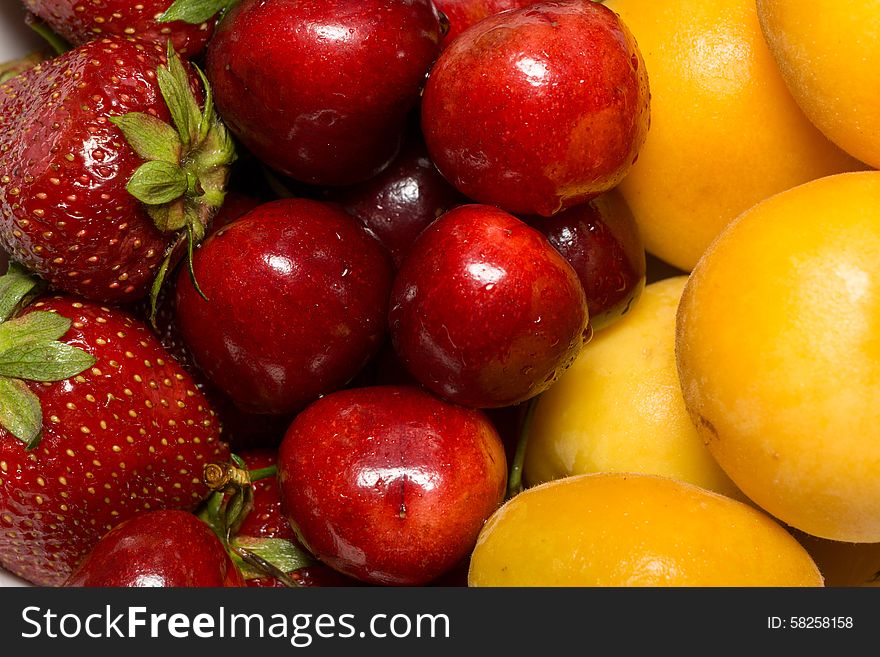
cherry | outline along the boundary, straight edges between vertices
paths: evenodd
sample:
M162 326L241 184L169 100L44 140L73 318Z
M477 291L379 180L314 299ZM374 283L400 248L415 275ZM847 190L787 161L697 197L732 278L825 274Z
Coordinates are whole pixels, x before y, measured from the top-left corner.
M418 104L424 77L440 50L441 28L439 16L430 0L324 0L318 3L293 0L242 0L226 13L209 44L206 57L206 73L213 88L218 111L233 133L259 160L291 178L311 184L342 185L363 181L377 174L393 159L399 149L405 116Z
M303 199L283 199L265 203L209 236L193 256L194 276L207 300L198 293L184 267L177 279L176 323L193 359L209 380L245 412L281 415L296 412L321 395L343 386L356 375L378 349L386 332L386 315L392 272L390 257L376 239L343 210L318 201Z
M478 202L496 205L514 214L550 215L585 201L616 186L630 169L647 135L649 120L648 77L634 38L617 14L598 2L573 1L544 3L504 12L485 18L450 43L437 60L426 83L421 107L422 125L429 153L443 175L466 196Z
M536 0L433 0L436 7L446 16L449 26L442 43L445 47L462 32L482 19L509 9L520 8L535 4Z
M440 396L467 406L485 408L515 405L546 390L573 361L589 336L587 298L574 270L540 232L499 208L470 203L450 210L423 232L399 270L393 284L389 322L392 344L402 363L420 383Z
M244 580L223 545L213 531L194 514L178 510L154 510L141 513L122 522L103 536L63 584L67 587L233 587L244 586Z
M614 189L592 200L550 217L529 217L528 223L545 234L550 242L574 268L585 290L589 311L591 328L596 331L612 324L626 313L638 299L646 281L646 255L634 217L622 196Z
M300 540L321 561L346 574L372 584L393 585L423 585L454 569L472 550L482 525L504 500L507 475L505 453L497 433L483 412L451 404L415 386L375 386L334 392L314 402L294 419L279 449L278 465L283 507Z
M399 155L390 166L377 176L361 184L336 191L328 198L337 202L375 234L391 253L396 266L399 265L422 230L447 210L470 201L459 192L439 173L429 156L419 129L415 127L409 130L406 141Z

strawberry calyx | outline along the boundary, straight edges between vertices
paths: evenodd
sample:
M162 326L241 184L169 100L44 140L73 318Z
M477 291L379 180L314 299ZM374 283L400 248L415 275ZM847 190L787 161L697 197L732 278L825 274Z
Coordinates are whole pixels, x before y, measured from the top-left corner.
M194 24L201 24L221 12L225 12L239 0L175 0L161 16L157 19L159 23L178 21Z
M275 466L249 471L241 458L233 454L230 462L206 463L203 474L203 481L213 492L197 515L212 529L224 545L245 579L273 577L288 587L300 586L288 573L317 564L312 555L290 540L274 538L241 536L238 531L247 514L253 509L253 483L263 478L275 476L278 470Z
M95 364L96 359L84 350L59 341L71 326L71 320L52 312L38 311L18 316L14 315L43 289L41 285L16 265L12 264L7 273L0 278L0 426L25 444L27 451L38 446L42 432L42 408L38 398L25 381L47 382L60 381L77 375Z
M233 559L245 579L256 579L268 576L273 577L290 588L296 588L300 586L289 573L313 566L318 562L312 556L294 543L286 539L234 536L230 547Z
M151 290L151 320L154 324L158 293L167 274L181 254L181 245L186 243L191 276L192 247L204 238L210 222L223 203L231 164L236 160L235 143L215 111L210 86L203 72L193 63L205 93L203 107L199 106L183 63L169 41L167 48L167 64L157 67L157 82L172 119L173 126L147 113L133 112L109 118L111 122L121 130L130 146L145 162L133 173L126 186L127 191L141 202L157 228L164 233L178 233L178 237L168 248Z
M53 55L45 50L36 50L22 57L12 60L0 62L0 84L4 83L16 76L32 68L38 64L48 59Z

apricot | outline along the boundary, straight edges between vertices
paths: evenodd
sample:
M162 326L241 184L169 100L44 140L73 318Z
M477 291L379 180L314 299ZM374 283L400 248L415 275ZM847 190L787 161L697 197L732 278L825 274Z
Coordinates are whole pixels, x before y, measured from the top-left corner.
M618 13L633 33L643 57L651 88L651 125L638 159L619 187L635 216L647 251L681 270L690 271L717 234L740 213L772 194L825 175L866 168L831 143L805 116L789 92L761 32L754 0L609 0L604 4ZM844 3L839 12L849 11Z
M691 274L679 306L676 334L676 357L685 403L697 429L722 468L751 500L786 524L818 537L845 542L880 543L880 171L839 174L813 181L771 197L744 213L723 232Z

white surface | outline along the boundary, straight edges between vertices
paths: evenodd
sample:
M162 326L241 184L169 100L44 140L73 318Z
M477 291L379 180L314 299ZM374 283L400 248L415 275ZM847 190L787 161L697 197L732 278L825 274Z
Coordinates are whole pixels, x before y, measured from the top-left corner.
M23 10L18 0L0 0L0 62L18 58L40 47L42 41L32 31L23 24ZM30 586L27 582L8 573L0 568L0 587Z

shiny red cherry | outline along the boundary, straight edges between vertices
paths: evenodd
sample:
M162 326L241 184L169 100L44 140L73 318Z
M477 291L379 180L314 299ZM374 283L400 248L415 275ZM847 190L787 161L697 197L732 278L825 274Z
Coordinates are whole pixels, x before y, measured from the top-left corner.
M311 184L342 185L363 181L378 173L393 159L399 148L405 116L418 104L424 77L440 50L441 28L439 15L430 0L324 0L320 2L296 0L243 0L231 8L219 24L206 52L206 73L212 85L218 111L235 136L261 161L291 178Z
M616 186L631 168L646 137L649 123L649 94L647 73L633 35L617 14L596 1L572 0L540 3L485 18L450 43L437 60L426 83L421 108L422 124L428 151L439 169L464 195L478 202L496 205L512 213L548 216L594 197Z
M379 386L334 392L313 403L295 418L279 449L279 477L285 514L301 540L321 561L346 574L374 585L423 585L454 569L472 551L482 525L504 500L507 472L505 454L497 433L483 412L448 403L417 387Z
M211 529L194 514L178 510L155 510L142 513L122 522L104 535L64 583L64 587L233 587L244 586L244 580L221 542Z
M395 351L406 368L423 386L448 399L467 406L485 408L507 406L522 402L546 390L573 361L589 337L587 300L577 274L540 232L502 210L489 205L471 204L451 209L422 233L398 272L394 282L389 315L390 333Z
M386 312L393 271L389 255L377 240L343 210L318 201L302 199L283 199L263 204L208 237L193 256L194 275L207 300L198 294L185 267L177 278L176 324L196 363L211 383L231 398L241 411L278 415L294 413L319 396L343 386L356 375L378 349L386 333Z

